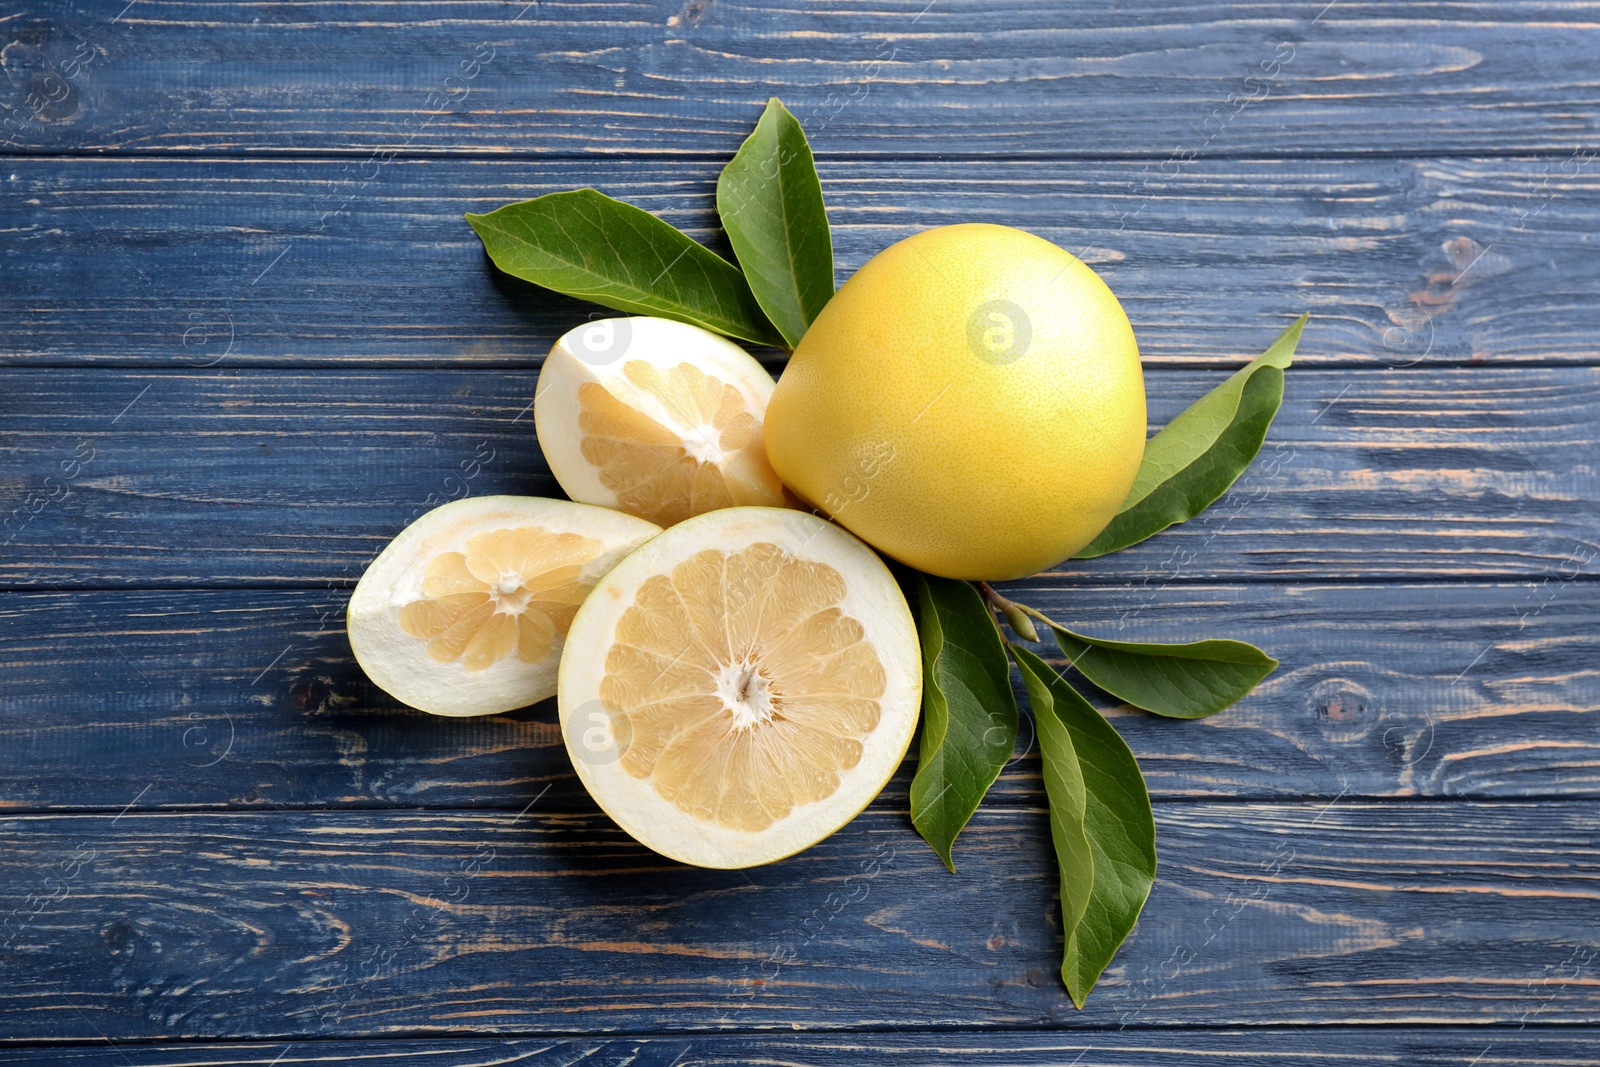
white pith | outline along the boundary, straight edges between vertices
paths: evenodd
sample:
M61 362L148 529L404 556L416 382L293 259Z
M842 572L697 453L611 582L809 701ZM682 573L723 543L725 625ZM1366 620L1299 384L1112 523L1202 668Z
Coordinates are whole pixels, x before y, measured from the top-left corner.
M732 716L735 728L744 729L770 721L776 709L774 697L769 688L769 681L756 662L747 659L737 663L725 665L719 668L716 686L718 697L723 701L724 707Z

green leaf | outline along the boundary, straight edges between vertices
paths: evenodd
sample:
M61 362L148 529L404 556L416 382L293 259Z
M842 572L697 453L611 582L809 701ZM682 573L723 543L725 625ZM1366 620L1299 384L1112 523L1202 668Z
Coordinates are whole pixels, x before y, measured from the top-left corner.
M1092 558L1125 548L1197 515L1227 491L1254 458L1282 401L1284 377L1308 316L1302 315L1274 341L1267 351L1182 412L1148 442L1133 487L1112 522L1074 558Z
M506 205L485 215L466 214L495 265L507 273L550 289L629 313L656 315L692 324L740 339L763 344L777 344L782 340L765 317L738 268L650 213L590 189L577 189Z
M1074 990L1083 948L1077 935L1093 895L1095 863L1086 821L1088 797L1082 769L1072 737L1061 716L1053 711L1054 699L1047 687L1041 689L1043 676L1034 674L1019 661L1019 667L1035 710L1035 732L1042 758L1042 774L1049 806L1052 839L1058 863L1063 937L1063 980ZM1066 961L1073 960L1070 980ZM1080 1008L1083 1002L1075 994L1074 998Z
M740 264L758 303L792 349L834 293L834 261L827 217L813 156L799 121L773 96L753 132L718 177L717 209Z
M985 602L970 583L918 574L919 628L922 646L924 679L921 744L918 769L911 787L911 812L913 825L953 872L952 845L1013 753L1018 725L1018 714L1004 642Z
M1153 885L1156 868L1155 831L1152 809L1142 775L1133 754L1114 728L1076 691L1036 655L1014 644L1010 649L1022 675L1034 710L1061 878L1064 940L1062 977L1075 1004L1081 1009L1096 982L1135 923ZM1079 810L1091 860L1085 895L1081 845L1074 825ZM1081 805L1073 793L1081 789Z
M1102 689L1138 708L1172 718L1197 719L1219 712L1247 694L1278 665L1277 661L1253 645L1233 640L1208 640L1183 644L1166 644L1116 641L1087 637L1051 623L1056 642L1073 667Z

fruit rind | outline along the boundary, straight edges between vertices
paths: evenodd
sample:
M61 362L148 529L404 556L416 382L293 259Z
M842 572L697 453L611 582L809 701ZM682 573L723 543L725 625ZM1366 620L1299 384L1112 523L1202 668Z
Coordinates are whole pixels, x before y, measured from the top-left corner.
M620 512L554 499L501 495L461 498L427 512L403 529L370 564L351 595L347 611L347 633L357 662L376 685L404 704L436 715L458 717L492 714L527 706L554 695L558 660L565 639L558 634L549 655L539 663L526 663L514 655L503 656L485 668L469 672L461 663L440 662L428 654L427 643L401 626L401 609L424 598L423 587L428 562L446 553L463 552L474 535L529 526L575 533L600 542L600 553L583 566L581 581L594 583L619 559L660 531L657 526Z
M877 554L851 534L822 519L790 509L745 507L710 512L674 526L621 561L596 587L574 618L560 669L558 703L563 733L574 767L592 797L618 825L642 843L667 857L702 867L731 869L773 862L807 848L852 820L880 791L902 761L914 732L920 707L922 677L919 646L911 611L894 577ZM879 722L858 763L833 794L821 801L796 808L789 816L759 832L742 831L695 818L667 803L647 779L632 778L616 761L596 762L584 744L583 733L592 726L583 712L598 706L606 653L614 642L617 625L645 581L710 547L732 553L759 543L770 543L804 558L824 562L842 575L847 592L838 606L865 626L887 677Z
M810 326L773 393L764 424L768 458L789 489L883 552L925 572L949 578L998 580L1023 577L1056 564L1090 542L1113 517L1139 469L1146 431L1145 397L1136 340L1117 298L1089 266L1039 236L992 224L963 224L924 231L883 250L848 280Z

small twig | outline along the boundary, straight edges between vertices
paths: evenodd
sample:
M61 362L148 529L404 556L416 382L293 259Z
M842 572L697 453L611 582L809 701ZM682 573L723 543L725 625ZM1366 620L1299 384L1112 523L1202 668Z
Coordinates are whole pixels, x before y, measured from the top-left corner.
M1037 630L1029 617L1030 615L1048 623L1048 619L1032 609L1012 601L997 592L989 582L979 581L975 584L988 604L1004 618L1006 622L1017 636L1034 643L1040 640Z

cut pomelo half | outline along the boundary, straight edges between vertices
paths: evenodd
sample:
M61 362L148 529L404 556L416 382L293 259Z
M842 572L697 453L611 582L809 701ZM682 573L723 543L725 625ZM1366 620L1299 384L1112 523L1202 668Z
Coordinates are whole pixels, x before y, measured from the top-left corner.
M684 521L648 542L601 579L572 624L559 676L559 714L569 754L591 797L629 834L664 856L704 867L735 868L771 862L806 848L841 828L878 794L903 758L917 722L921 695L920 650L911 613L896 581L876 554L854 536L814 516L789 509L743 507L715 511Z
M511 495L459 499L430 511L405 528L370 565L353 591L347 610L347 633L356 658L372 682L403 703L434 714L453 716L484 715L522 707L555 695L558 664L568 628L585 595L615 562L660 531L655 525L614 511L558 500Z
M741 505L788 506L794 503L767 461L761 422L775 382L756 360L736 344L698 327L651 316L592 320L558 339L543 364L535 393L534 414L540 444L554 476L572 499L623 511L665 527L706 511Z

